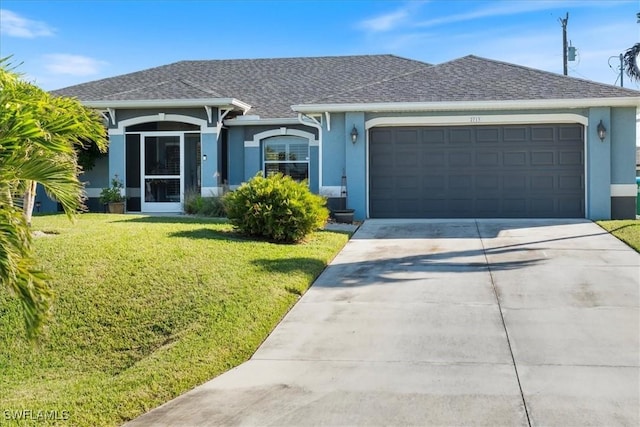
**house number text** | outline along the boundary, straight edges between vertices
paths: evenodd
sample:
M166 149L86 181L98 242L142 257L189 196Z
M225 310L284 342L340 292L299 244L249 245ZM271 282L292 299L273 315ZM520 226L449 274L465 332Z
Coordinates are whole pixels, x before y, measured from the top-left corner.
M470 118L470 122L473 123L479 123L481 120L481 118L477 116L471 116Z

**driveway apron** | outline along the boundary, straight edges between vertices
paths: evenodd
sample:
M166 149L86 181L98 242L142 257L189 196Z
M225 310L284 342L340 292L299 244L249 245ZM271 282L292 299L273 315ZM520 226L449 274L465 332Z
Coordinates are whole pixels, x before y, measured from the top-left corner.
M640 255L588 220L367 220L249 361L127 424L131 426L304 425L561 425L639 425L640 401L640 294Z

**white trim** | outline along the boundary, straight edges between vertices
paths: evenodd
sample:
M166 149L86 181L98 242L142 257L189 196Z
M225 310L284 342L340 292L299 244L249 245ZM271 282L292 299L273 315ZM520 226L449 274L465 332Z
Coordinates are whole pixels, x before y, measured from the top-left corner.
M636 197L638 193L638 188L636 184L611 184L610 189L611 193L611 197Z
M116 110L113 108L107 108L107 111L112 125L116 125L117 120L116 115Z
M454 125L461 126L490 125L521 124L554 123L577 123L588 126L588 118L581 115L570 113L562 113L560 114L523 114L501 115L472 115L450 116L430 116L400 117L383 117L371 119L365 122L365 126L366 130L379 126L413 126L436 125L450 126Z
M318 187L322 189L323 185L323 127L321 123L313 117L298 113L298 122L303 125L316 128L318 131L318 138L317 142L318 150ZM305 122L305 117L308 119ZM310 167L309 171L310 173L311 169Z
M341 186L323 186L325 187L320 187L319 192L320 195L327 197L340 197L342 188Z
M241 116L231 119L224 120L224 125L229 126L239 126L262 125L290 125L299 124L298 120L294 118L272 118L260 119L259 116Z
M207 117L209 123L211 123L213 119L212 114L213 116L212 106L208 105L205 105L204 107Z
M222 195L223 193L223 187L215 186L217 187L201 187L201 196L204 197L218 197Z
M179 108L208 106L217 107L233 106L237 107L244 112L248 111L252 106L234 98L195 98L193 99L168 99L146 100L114 100L110 101L106 100L98 101L81 101L82 104L91 108L126 108L130 109L135 108L161 108L172 107Z
M140 172L141 194L141 212L156 212L160 213L173 212L182 212L184 200L184 184L185 180L184 175L184 132L175 131L173 132L145 132L141 133L140 144ZM178 137L178 143L180 159L179 171L179 175L146 175L145 170L146 154L145 150L147 137ZM146 192L146 179L179 179L179 192L180 198L178 202L145 202Z
M324 104L299 104L291 106L292 110L300 113L337 112L363 112L367 111L386 112L427 111L493 110L526 109L569 108L610 107L640 107L640 96L633 97L593 98L563 99L516 100L464 101L436 102L399 102Z
M274 136L295 136L307 139L310 147L313 146L318 146L319 142L315 139L315 135L309 132L304 131L296 129L292 129L281 127L282 128L265 131L258 133L253 136L253 140L244 141L244 147L248 148L251 147L260 147L261 140Z
M584 183L583 181L584 189L584 208L585 218L591 218L590 207L589 185L590 173L589 168L590 170L589 157L589 146L588 142L589 126L585 125L583 129L583 152Z
M206 120L184 115L159 113L154 115L140 116L119 121L117 129L109 129L109 135L121 135L125 133L125 128L133 125L152 122L169 121L188 123L200 126L200 134L217 134L216 129L214 128L209 128ZM166 131L170 133L174 131Z

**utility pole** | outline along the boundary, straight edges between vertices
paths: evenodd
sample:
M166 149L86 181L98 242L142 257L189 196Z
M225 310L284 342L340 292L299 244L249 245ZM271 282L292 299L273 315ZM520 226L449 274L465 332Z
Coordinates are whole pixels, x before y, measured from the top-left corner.
M623 87L624 87L623 83L624 69L624 56L622 53L619 55L620 63L620 86Z
M567 34L566 29L567 27L569 15L567 11L565 19L560 18L560 22L562 26L563 30L563 73L565 76L568 75L568 67L567 48L568 50L567 41Z

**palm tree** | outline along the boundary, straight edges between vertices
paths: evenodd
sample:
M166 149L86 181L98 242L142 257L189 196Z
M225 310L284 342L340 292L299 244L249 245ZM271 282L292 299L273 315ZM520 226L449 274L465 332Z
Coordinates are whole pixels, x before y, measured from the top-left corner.
M51 197L60 202L70 220L82 205L83 187L77 176L80 172L75 147L91 139L104 151L107 145L102 121L97 113L87 109L73 99L52 96L36 86L22 80L5 59L0 59L0 289L6 289L20 300L25 318L27 334L30 338L35 337L49 315L53 294L46 281L46 274L39 270L32 253L32 237L29 225L36 183L40 183Z
M638 56L640 53L640 43L636 43L633 47L629 48L623 55L624 67L626 73L631 79L636 81L640 81L640 70L638 62Z

